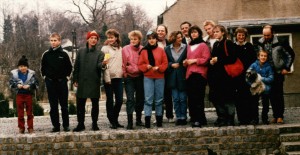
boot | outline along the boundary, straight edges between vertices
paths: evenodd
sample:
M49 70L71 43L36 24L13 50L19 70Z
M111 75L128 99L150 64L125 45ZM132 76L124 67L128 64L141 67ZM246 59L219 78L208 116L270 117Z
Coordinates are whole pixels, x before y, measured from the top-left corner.
M156 116L157 126L158 127L162 127L162 116Z
M151 116L145 116L145 126L146 128L150 128L151 126L151 122L150 124L151 118Z
M143 121L142 123L141 116L142 114L138 112L137 114L136 112L136 126L144 126Z
M132 114L128 114L127 116L128 120L128 124L127 128L128 130L132 130L133 128L133 115Z

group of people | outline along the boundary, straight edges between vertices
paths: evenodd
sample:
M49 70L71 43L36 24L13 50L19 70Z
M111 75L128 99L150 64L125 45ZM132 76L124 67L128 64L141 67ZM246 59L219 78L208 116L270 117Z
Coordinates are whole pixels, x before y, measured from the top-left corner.
M149 129L151 125L152 108L155 108L155 122L157 127L162 127L164 110L169 123L174 121L173 106L176 118L175 125L184 125L188 124L187 109L192 127L201 127L207 124L204 101L207 83L209 87L209 101L213 103L218 117L214 126L227 126L235 125L235 110L237 114L239 125L255 124L259 123L258 105L261 101L263 106L262 123L268 124L269 99L273 110L273 118L270 123L283 123L284 104L283 95L283 88L284 76L289 72L295 56L294 52L288 44L279 40L274 34L272 26L268 25L263 28L263 36L259 41L259 51L255 51L253 45L246 41L248 33L245 28L237 28L235 32L235 42L229 40L226 28L221 25L217 25L212 21L208 20L202 25L208 36L203 37L203 32L199 26L184 22L180 25L180 30L171 32L167 39L168 30L165 25L158 25L154 31L148 31L146 35L147 43L143 46L141 42L143 38L141 31L135 30L128 33L130 44L121 48L120 33L114 29L107 30L105 34L107 39L101 49L96 46L100 38L96 31L88 32L86 38L86 47L79 50L76 57L73 73L70 58L60 45L61 41L60 35L56 33L51 34L50 39L51 47L42 55L41 72L46 84L50 106L50 116L53 127L52 132L60 132L58 107L60 103L62 114L62 125L64 131L70 131L69 125L68 102L68 91L67 82L72 73L74 87L77 87L76 97L77 117L78 125L72 131L77 132L85 130L85 101L90 98L92 105L91 115L92 119L92 130L96 131L100 129L97 124L99 111L100 85L102 74L105 89L107 117L112 129L123 128L118 120L123 100L123 81L126 95L127 129L130 130L134 128L133 117L134 110L136 115L136 126L144 126ZM28 69L28 64L24 56L18 63L18 69L12 71L10 86L17 90L18 124L20 133L24 133L24 102L28 118L28 132L33 133L33 118L31 104L31 90L37 89L38 84L34 76L34 71ZM260 77L265 86L262 92L254 94L250 91L252 83L246 79L246 74L251 71L255 71ZM235 63L237 59L241 60L244 70L239 76L233 77L228 74L225 69L226 65ZM142 111L144 111L145 124L142 120Z

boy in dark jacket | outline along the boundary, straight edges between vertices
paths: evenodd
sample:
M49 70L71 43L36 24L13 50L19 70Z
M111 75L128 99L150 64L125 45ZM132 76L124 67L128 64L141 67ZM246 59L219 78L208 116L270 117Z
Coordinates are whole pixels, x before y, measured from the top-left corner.
M44 52L42 56L41 69L41 73L45 80L46 87L47 89L50 106L50 116L53 127L52 132L59 132L60 130L58 103L60 104L61 108L63 124L64 131L70 131L69 126L68 100L68 85L67 87L68 78L72 71L72 66L70 58L66 51L62 49L61 44L61 36L57 33L52 33L49 38L51 46L48 50Z
M16 100L18 116L18 121L19 133L24 134L25 130L24 107L26 109L27 119L28 132L33 134L33 121L32 100L32 94L34 91L38 86L38 82L36 78L35 77L35 71L28 69L28 67L29 67L27 58L24 56L22 56L18 63L18 69L15 69L11 71L10 82L9 80L10 88L14 90L15 90L16 96Z

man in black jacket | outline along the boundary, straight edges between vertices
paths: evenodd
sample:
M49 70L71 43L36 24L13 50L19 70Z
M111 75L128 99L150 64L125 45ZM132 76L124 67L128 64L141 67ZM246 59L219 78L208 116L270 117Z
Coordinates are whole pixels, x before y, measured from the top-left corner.
M61 108L63 125L64 131L70 131L69 126L68 100L68 90L67 81L68 81L67 77L69 77L72 71L72 66L70 58L67 53L67 52L62 49L61 44L61 36L57 33L52 33L50 36L50 42L51 46L48 50L44 52L42 56L41 69L41 73L45 80L46 85L47 89L50 106L50 116L53 127L52 132L59 132L60 130L58 103L60 104Z
M284 104L283 89L284 75L288 74L289 71L292 64L294 60L295 54L293 50L288 43L288 42L281 41L274 35L273 30L271 25L266 25L263 29L263 36L258 42L258 43L260 50L264 50L268 52L268 59L273 68L274 72L274 81L272 85L271 84L270 100L272 107L273 113L273 117L274 117L271 121L271 123L276 123L283 124Z

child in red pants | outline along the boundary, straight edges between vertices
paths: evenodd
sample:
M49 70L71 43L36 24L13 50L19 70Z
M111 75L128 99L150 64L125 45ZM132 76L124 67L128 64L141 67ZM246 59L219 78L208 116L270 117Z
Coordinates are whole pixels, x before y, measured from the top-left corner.
M25 56L21 56L23 57L18 61L18 69L15 69L11 71L11 75L9 83L10 83L10 88L14 90L16 94L16 100L18 116L18 121L19 133L24 134L25 130L24 107L26 109L27 119L28 132L33 134L33 121L32 100L32 95L34 91L38 86L38 82L36 78L35 77L35 72L32 70L28 69L29 65L28 64L28 60Z

